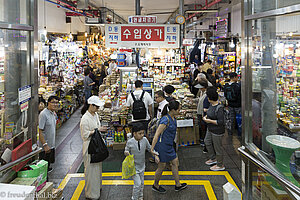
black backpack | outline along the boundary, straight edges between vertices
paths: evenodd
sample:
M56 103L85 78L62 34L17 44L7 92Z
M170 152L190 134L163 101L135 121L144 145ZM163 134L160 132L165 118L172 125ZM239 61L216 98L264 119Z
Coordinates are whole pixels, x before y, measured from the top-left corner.
M237 84L233 83L230 85L227 83L224 87L224 94L227 96L225 96L227 100L232 102L233 101L237 101L238 96L237 95L235 90L235 86L238 87Z
M133 101L133 106L132 111L134 121L135 120L146 119L147 113L147 111L144 103L142 99L143 99L145 92L144 90L141 95L140 99L136 99L133 93L131 93L132 97L134 102Z
M95 131L91 138L88 148L88 154L92 155L91 156L91 160L90 163L96 163L104 161L109 155L109 153L107 147L104 142L100 133L96 128Z

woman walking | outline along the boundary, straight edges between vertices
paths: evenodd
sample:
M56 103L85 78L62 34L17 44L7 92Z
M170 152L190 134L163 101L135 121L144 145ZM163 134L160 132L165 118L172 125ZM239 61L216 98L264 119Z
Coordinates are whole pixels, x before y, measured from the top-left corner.
M96 163L90 163L91 159L91 155L88 152L88 148L90 141L91 137L94 133L96 128L100 131L105 132L107 128L101 126L97 112L101 104L100 98L97 96L91 96L88 100L86 105L84 107L82 113L84 113L80 123L81 136L83 141L83 157L84 163L85 185L85 195L87 199L100 199L100 191L102 183L102 162Z
M159 182L167 162L170 162L171 164L173 176L175 180L175 191L179 191L185 189L187 186L186 182L181 184L179 180L178 167L178 158L176 154L175 150L173 146L173 142L176 134L177 124L175 116L179 114L180 106L179 102L172 100L164 108L162 114L163 117L161 118L151 146L151 153L155 156L155 160L158 164L158 167L155 173L155 181L153 187L152 185L152 190L160 193L164 193L167 191L159 185Z

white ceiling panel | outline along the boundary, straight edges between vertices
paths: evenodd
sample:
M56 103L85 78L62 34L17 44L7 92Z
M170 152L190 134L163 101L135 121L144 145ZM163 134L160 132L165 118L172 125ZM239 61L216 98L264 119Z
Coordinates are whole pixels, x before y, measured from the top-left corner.
M157 16L158 22L159 23L165 23L169 17L172 11L173 13L179 6L179 0L140 0L140 4L142 8L141 10L141 14L144 15L148 15L152 13L158 13L153 16ZM135 15L135 0L91 0L89 1L98 7L106 7L111 9L115 11L114 12L122 17L126 20L128 20L128 16L132 16ZM184 0L184 4L200 4L205 2L205 0ZM166 13L166 12L170 12L170 13Z

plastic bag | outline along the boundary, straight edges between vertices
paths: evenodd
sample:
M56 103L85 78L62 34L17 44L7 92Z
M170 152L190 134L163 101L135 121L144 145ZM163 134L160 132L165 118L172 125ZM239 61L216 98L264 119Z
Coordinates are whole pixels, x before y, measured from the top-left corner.
M122 164L122 179L127 179L136 174L135 166L134 162L134 158L133 155L129 155L128 157L127 155Z

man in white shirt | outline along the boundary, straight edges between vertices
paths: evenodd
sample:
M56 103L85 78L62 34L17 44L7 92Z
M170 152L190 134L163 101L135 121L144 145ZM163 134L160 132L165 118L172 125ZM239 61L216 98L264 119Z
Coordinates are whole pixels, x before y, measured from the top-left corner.
M146 118L144 119L135 120L133 119L132 121L133 123L138 121L143 123L146 131L148 128L148 124L151 118L153 117L152 112L152 108L153 100L148 92L145 92L143 90L143 83L141 80L137 80L135 83L135 87L136 89L133 93L134 96L136 100L139 100L144 92L142 100L144 102L146 110ZM132 94L131 94L129 95L128 96L126 106L133 108L134 101L132 97Z
M165 97L164 92L160 90L161 91L157 91L155 94L155 101L159 104L157 112L157 119L159 119L163 116L161 116L163 110L166 104L167 106L168 102Z
M109 63L108 74L110 74L114 71L116 70L117 66L117 65L114 60L111 60L110 65Z

